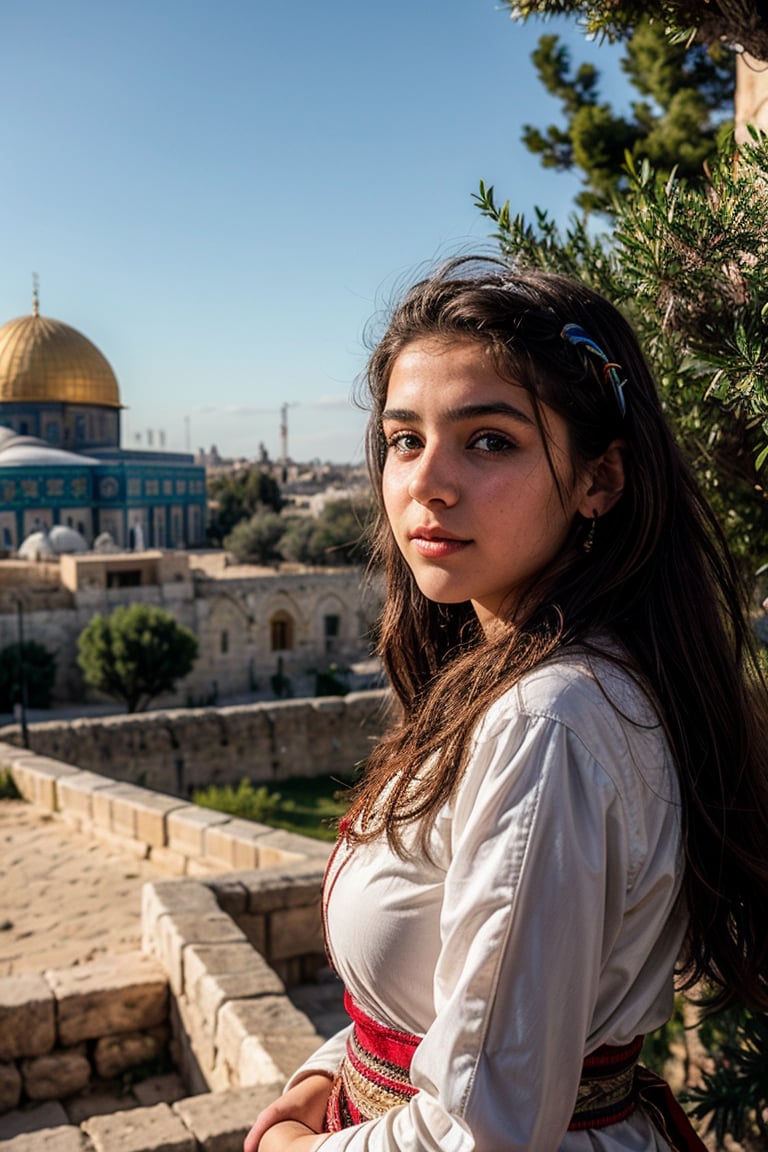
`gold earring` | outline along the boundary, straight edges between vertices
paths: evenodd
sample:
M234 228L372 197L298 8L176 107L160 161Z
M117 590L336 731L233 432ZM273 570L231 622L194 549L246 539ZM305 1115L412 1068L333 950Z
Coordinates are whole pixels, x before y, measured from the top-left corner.
M594 509L589 529L583 543L582 548L583 552L588 554L591 550L593 546L595 537L596 526L598 518L598 513Z

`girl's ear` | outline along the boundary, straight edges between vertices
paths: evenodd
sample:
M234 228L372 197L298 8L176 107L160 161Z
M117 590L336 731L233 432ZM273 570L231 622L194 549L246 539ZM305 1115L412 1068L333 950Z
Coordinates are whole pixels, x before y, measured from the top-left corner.
M587 519L603 515L611 510L623 492L625 479L624 460L625 441L615 439L602 455L589 463L586 469L588 487L578 507L579 513Z

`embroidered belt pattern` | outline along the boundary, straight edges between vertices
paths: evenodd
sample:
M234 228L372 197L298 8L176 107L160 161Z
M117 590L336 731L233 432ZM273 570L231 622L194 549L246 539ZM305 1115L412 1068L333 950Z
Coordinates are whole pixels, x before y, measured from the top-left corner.
M421 1037L388 1028L371 1019L345 991L345 1007L354 1025L340 1070L334 1081L326 1113L325 1132L333 1132L379 1117L392 1107L407 1103L417 1092L410 1080L410 1064ZM600 1128L623 1120L631 1114L637 1103L637 1062L644 1038L638 1037L626 1046L604 1045L585 1059L576 1104L569 1130Z
M626 1118L634 1111L638 1096L636 1079L637 1063L644 1037L640 1036L625 1046L604 1045L585 1058L578 1090L576 1106L568 1130L578 1130L604 1127Z
M333 1086L327 1109L325 1131L332 1132L381 1116L390 1108L408 1102L418 1091L410 1082L410 1066L413 1054L420 1041L421 1037L384 1027L365 1014L345 991L344 1001L346 1010L353 1021L354 1027L347 1044L347 1052Z

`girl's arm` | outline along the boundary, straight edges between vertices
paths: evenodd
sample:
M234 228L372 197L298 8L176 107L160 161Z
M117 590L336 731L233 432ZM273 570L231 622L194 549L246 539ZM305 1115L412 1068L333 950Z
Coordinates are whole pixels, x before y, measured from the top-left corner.
M322 1131L326 1106L332 1083L331 1075L316 1072L307 1075L261 1112L245 1140L243 1152L293 1152L311 1152L322 1143L323 1138L317 1138Z

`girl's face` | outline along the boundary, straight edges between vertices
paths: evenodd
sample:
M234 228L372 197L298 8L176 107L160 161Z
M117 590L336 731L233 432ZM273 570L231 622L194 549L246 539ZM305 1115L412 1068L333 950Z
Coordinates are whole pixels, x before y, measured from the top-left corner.
M424 596L442 604L471 601L483 628L513 613L523 588L561 552L580 504L586 506L592 477L584 469L574 478L565 421L545 405L538 405L561 491L557 487L528 391L499 377L487 348L471 340L417 339L407 345L393 362L382 421L387 450L382 479L384 505L395 539Z

